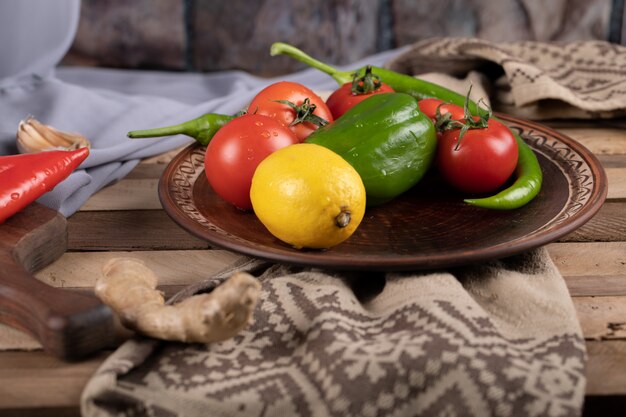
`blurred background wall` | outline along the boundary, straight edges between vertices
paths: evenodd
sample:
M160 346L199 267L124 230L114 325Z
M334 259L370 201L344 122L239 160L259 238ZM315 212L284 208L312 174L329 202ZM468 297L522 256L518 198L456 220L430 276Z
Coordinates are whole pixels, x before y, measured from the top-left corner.
M279 0L82 0L81 15L77 36L62 64L130 68L204 72L237 68L261 76L277 75L302 69L303 65L284 57L269 59L269 45L276 40L294 44L314 56L335 64L346 64L373 53L409 44L427 38L448 36L481 38L494 41L537 40L541 41L604 40L624 44L624 0L308 0L302 1Z

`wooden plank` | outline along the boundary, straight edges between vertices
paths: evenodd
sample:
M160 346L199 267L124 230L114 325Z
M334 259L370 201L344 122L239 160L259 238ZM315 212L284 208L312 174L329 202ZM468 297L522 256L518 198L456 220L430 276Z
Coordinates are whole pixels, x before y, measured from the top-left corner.
M57 261L35 275L51 285L73 287L83 287L94 281L93 276L100 273L99 267L110 257L130 256L142 259L162 277L164 285L186 283L186 278L180 279L175 277L190 277L196 274L205 276L235 260L239 255L231 252L219 250L178 250L172 251L160 250L162 251L106 252L82 252L66 253ZM597 242L593 243L554 243L546 246L553 261L566 280L577 280L579 288L583 280L607 279L604 283L608 286L610 282L616 283L626 276L626 242ZM597 284L589 284L590 288Z
M81 417L79 405L68 407L59 407L51 408L49 407L33 408L0 409L0 417L13 417L17 416L22 417Z
M626 168L626 154L617 154L615 155L597 155L601 163L604 168Z
M594 129L600 131L607 128L617 129L617 130L626 128L626 121L622 118L611 118L609 119L555 119L542 121L541 123L558 130L569 128L570 129L581 129L579 128Z
M626 132L623 128L609 127L558 127L557 130L566 135L576 140L582 144L592 152L597 155L603 155L626 154Z
M220 250L188 250L184 251L147 251L121 252L70 252L63 255L59 260L37 273L36 277L53 286L81 288L91 287L105 262L112 257L129 256L143 260L159 276L161 285L186 285L208 276L238 259L239 255L232 252ZM584 244L552 244L547 247L555 263L563 275L572 296L593 296L626 295L626 266L621 262L625 262L626 244L620 242L608 244L604 243ZM587 256L588 250L593 253L593 247L599 252L592 257Z
M150 163L143 161L137 165L124 179L159 179L167 166L167 163ZM625 163L621 166L626 166L626 161Z
M605 171L607 175L608 183L608 190L607 199L622 199L626 198L626 168L606 168Z
M9 325L0 324L0 351L11 350L19 350L26 351L41 350L42 348L41 344L35 339L23 331L7 326Z
M125 178L112 185L102 189L90 197L88 201L81 207L81 211L122 210L160 210L162 207L158 195L158 179L133 179Z
M103 361L112 352L106 351L86 360L73 363L63 362L42 352L0 352L0 410L15 409L13 410L44 408L49 409L78 407L81 393L86 383ZM50 410L52 416L54 410Z
M603 205L595 216L584 225L575 231L558 240L561 242L593 242L597 241L614 242L626 241L626 202L608 201Z
M621 296L626 295L626 242L597 242L593 243L556 243L546 246L553 261L563 276L572 297L589 296Z
M586 345L588 356L587 373L588 381L586 391L587 395L626 395L626 358L626 341L587 341Z
M142 160L140 164L166 164L170 162L174 157L190 144L194 144L194 140L190 138L189 140L189 144L184 145L180 147L164 153Z
M563 276L571 296L573 297L590 296L626 296L626 274L613 276L603 276L599 275L587 276Z
M593 243L554 243L546 246L553 261L563 276L621 276L626 275L626 242L597 242Z
M109 259L120 257L129 257L141 260L158 276L160 285L188 285L209 278L214 274L239 259L241 255L222 250L189 250L185 251L145 251L123 252L67 252L55 262L35 274L36 278L50 285L58 287L89 288L93 287L97 278L102 274L102 268Z
M152 250L207 249L211 247L208 243L189 234L172 221L163 210L136 210L132 211L105 211L77 212L68 219L68 250L93 251L140 250Z
M158 196L158 182L169 161L185 147L182 147L151 158L145 159L140 163L125 177L119 181L103 189L96 193L81 207L81 211L108 210L125 210L158 209L162 208Z
M607 296L605 297L573 297L573 301L585 339L592 340L626 340L626 296Z

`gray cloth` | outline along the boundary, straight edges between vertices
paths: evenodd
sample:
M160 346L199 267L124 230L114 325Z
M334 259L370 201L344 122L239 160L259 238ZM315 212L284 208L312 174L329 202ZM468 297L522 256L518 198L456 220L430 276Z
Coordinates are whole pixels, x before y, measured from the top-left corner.
M254 259L244 259L223 272L180 293L173 301L178 301L194 293L211 290L238 269L258 274L263 289L250 326L231 340L207 345L170 343L138 338L127 342L108 358L85 387L81 403L84 417L140 416L403 416L579 416L585 391L585 347L574 309L561 276L543 248L500 261L445 271L418 273L343 273L270 265Z
M81 133L93 143L91 154L81 167L53 190L41 197L38 201L69 216L81 207L89 197L104 186L122 178L136 166L140 159L175 149L193 140L183 136L154 139L129 140L126 136L127 131L180 123L208 112L233 114L244 108L258 91L278 79L261 78L237 71L208 74L181 74L154 72L74 68L55 68L70 46L77 26L80 4L78 0L49 1L43 0L20 0L20 2L0 2L0 82L0 155L16 153L15 137L19 121L31 114L43 123L65 131ZM330 90L336 85L331 78L313 70L309 70L285 76L279 79L301 82L314 90ZM367 62L381 64L398 51L390 51L368 58Z

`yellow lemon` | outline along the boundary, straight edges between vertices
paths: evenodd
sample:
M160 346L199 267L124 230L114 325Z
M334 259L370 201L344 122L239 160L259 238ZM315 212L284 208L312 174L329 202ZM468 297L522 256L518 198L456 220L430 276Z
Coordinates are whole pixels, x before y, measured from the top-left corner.
M333 151L315 144L302 143L285 147L273 153L260 163L253 176L250 196L255 214L270 232L279 239L298 248L329 248L342 242L352 235L362 220L365 209L365 188L359 175L351 165Z

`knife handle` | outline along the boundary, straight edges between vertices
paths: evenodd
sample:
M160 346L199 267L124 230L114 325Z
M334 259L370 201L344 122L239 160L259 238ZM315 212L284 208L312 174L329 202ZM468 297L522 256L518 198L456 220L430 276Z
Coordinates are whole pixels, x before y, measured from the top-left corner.
M65 360L74 360L79 359L106 347L112 346L115 333L111 311L95 297L70 290L55 288L41 282L18 265L8 265L0 260L3 276L0 282L0 322L27 332L39 341L45 351L52 355Z
M33 273L54 261L64 253L67 247L67 232L66 219L59 213L34 202L22 212L17 214L0 225L0 322L25 331L39 341L45 351L63 360L76 360L113 345L115 338L115 330L113 313L93 295L47 285L34 277Z

